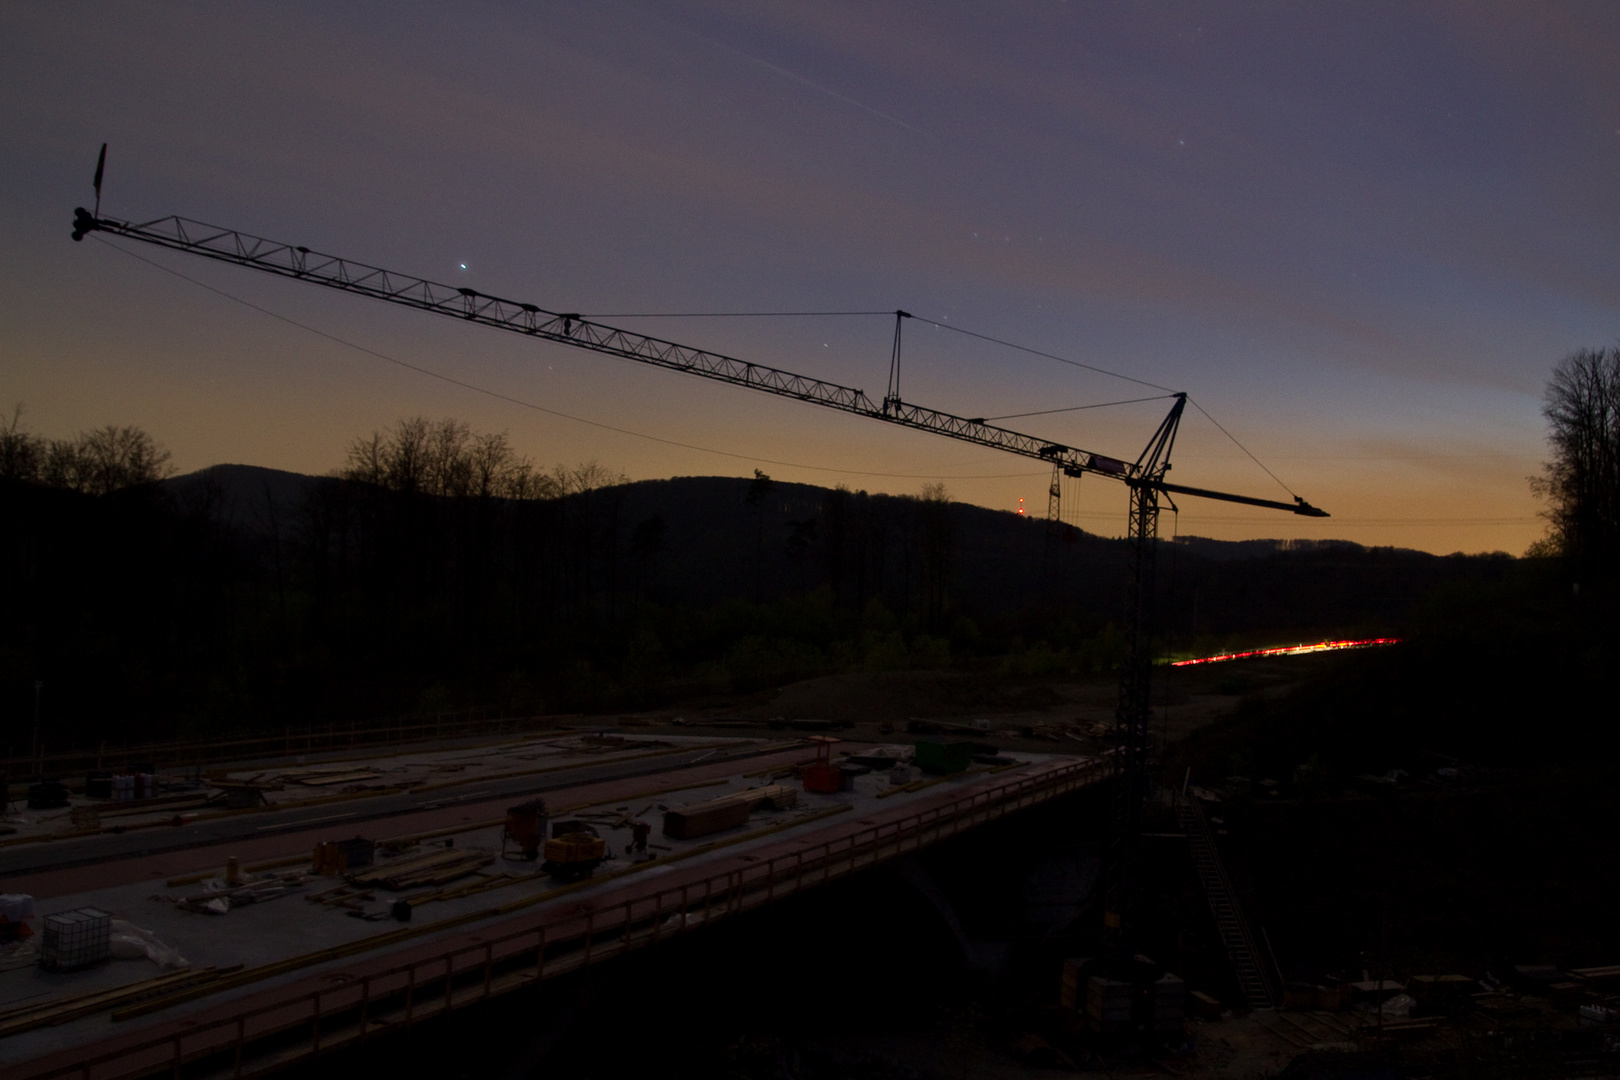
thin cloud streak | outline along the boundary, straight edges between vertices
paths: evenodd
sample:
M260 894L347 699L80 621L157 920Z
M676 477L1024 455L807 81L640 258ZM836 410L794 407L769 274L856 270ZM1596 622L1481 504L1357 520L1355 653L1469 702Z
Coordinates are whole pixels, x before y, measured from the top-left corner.
M778 65L691 30L676 23L671 23L688 36L713 48L729 54L817 92L932 142L939 142L935 136L889 114L854 99Z

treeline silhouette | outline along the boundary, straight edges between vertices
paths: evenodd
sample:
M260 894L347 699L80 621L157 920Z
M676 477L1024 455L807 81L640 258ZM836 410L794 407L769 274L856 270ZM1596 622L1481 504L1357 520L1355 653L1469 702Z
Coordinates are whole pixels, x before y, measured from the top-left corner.
M1251 694L1226 718L1193 734L1167 754L1163 778L1221 790L1231 863L1252 886L1251 918L1265 926L1289 979L1317 979L1323 971L1360 969L1374 956L1395 971L1505 970L1529 957L1574 968L1620 951L1611 898L1620 887L1620 841L1611 825L1620 809L1620 730L1612 721L1614 671L1620 668L1620 626L1614 617L1620 556L1620 348L1578 351L1555 366L1545 396L1551 458L1532 486L1546 502L1549 534L1526 559L1503 561L1501 574L1463 577L1431 590L1409 613L1401 647L1308 659L1305 679L1286 693ZM1260 664L1231 664L1233 679L1263 677Z
M32 434L22 426L23 406L18 405L0 432L0 477L97 495L156 481L171 475L170 454L138 427L108 425L70 438L52 439Z
M951 501L939 486L912 498L753 479L711 477L633 482L595 463L543 470L514 452L504 436L479 435L457 421L415 418L357 440L333 476L313 477L245 466L220 466L160 482L167 455L143 433L121 444L141 447L144 482L89 486L11 467L0 481L0 557L8 571L0 599L0 717L7 746L28 747L36 682L42 682L42 740L55 747L210 734L482 706L522 712L622 710L764 690L797 678L835 672L980 664L1027 676L1107 671L1116 661L1125 558L1121 542ZM1346 543L1178 543L1160 560L1167 647L1181 652L1319 633L1398 632L1418 599L1440 583L1491 579L1512 571L1507 556L1444 558Z
M1549 533L1539 552L1565 556L1580 576L1600 580L1612 588L1620 558L1620 346L1606 349L1576 351L1556 365L1545 390L1543 414L1547 420L1551 456L1540 475L1531 481L1533 491L1546 502Z

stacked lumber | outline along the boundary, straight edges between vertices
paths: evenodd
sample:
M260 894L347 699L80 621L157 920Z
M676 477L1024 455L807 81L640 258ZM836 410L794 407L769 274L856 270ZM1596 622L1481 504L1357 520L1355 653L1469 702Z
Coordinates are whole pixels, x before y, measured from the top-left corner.
M263 875L242 881L234 886L211 888L206 892L180 898L175 901L177 907L194 913L222 915L235 908L276 899L302 887L307 876L300 871Z
M543 876L539 873L519 874L501 872L493 874L478 873L474 880L442 889L431 889L418 893L408 894L400 898L410 904L413 908L432 902L453 900L507 886L519 881L535 880Z
M1087 979L1084 1015L1089 1027L1096 1031L1104 1033L1117 1033L1125 1030L1130 1026L1133 1006L1131 983L1093 975Z
M244 779L234 779L227 775L209 775L208 786L222 790L237 788L257 789L263 791L283 791L285 786L282 778L278 775L273 776L264 772L260 772Z
M240 969L241 964L226 968L211 967L173 972L113 989L71 995L0 1011L0 1038L43 1027L52 1026L110 1009L124 1006L184 989L199 987Z
M984 730L971 725L946 721L937 719L912 717L908 719L906 729L908 733L923 734L935 734L945 732L980 735L984 735Z
M798 789L790 785L772 783L742 790L689 806L678 808L684 811L690 811L699 808L731 803L745 804L753 808L787 809L797 805Z
M518 874L509 872L483 873L475 873L472 880L442 888L429 887L397 897L414 908L430 902L453 900L498 888L523 880L532 880L542 876L538 873ZM362 913L377 898L372 890L345 884L305 896L305 900L328 908L336 907Z
M1060 990L1060 1003L1063 1008L1082 1012L1087 990L1087 981L1092 972L1097 966L1097 961L1090 958L1069 958L1064 961Z
M925 777L897 786L892 786L878 792L877 797L881 799L900 794L915 792L951 780L952 776L941 776Z
M1582 980L1584 984L1596 988L1611 989L1615 984L1620 983L1620 965L1571 969L1570 974Z
M438 886L472 874L494 861L495 856L490 852L460 851L453 849L440 849L431 853L398 860L389 864L369 867L358 873L347 875L352 884L365 888L378 887L393 891L397 891L424 886Z
M326 786L342 783L349 783L379 779L382 774L372 769L362 769L337 773L289 775L284 778L306 786Z
M275 859L240 866L241 871L255 874L259 872L300 865L310 861L303 856ZM216 877L224 878L228 873L228 867L217 871L207 871L184 875L168 879L165 884L170 888L194 884ZM302 871L298 876L302 881ZM250 882L260 879L252 878Z
M201 808L208 803L207 795L187 793L178 795L165 796L136 800L125 803L108 804L96 808L99 818L104 819L155 813L160 810L166 812Z
M362 909L364 904L375 899L374 893L369 890L358 889L346 883L319 892L305 895L305 900L326 907L338 906L354 910Z
M762 806L783 810L797 804L797 788L780 784L768 784L667 811L664 818L663 833L677 839L691 839L744 824L753 811Z

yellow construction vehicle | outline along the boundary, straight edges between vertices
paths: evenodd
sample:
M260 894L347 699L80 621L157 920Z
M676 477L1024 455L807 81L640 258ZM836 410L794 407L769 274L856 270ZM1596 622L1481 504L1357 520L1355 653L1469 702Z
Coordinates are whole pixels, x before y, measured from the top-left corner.
M552 823L552 837L545 841L544 848L545 861L540 865L543 871L560 880L571 881L590 877L595 869L606 856L606 843L590 825L578 820L567 820Z

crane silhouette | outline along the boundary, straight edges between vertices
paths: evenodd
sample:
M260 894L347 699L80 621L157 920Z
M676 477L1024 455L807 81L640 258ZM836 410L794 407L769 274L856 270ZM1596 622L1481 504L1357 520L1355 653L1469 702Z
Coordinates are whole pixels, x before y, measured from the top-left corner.
M97 165L97 212L75 209L72 237L76 242L95 231L460 320L779 396L1040 461L1064 476L1094 475L1124 484L1129 494L1129 573L1124 623L1127 658L1121 672L1113 753L1115 778L1112 828L1104 864L1104 927L1116 943L1125 940L1134 881L1135 849L1150 780L1153 597L1160 506L1176 494L1277 510L1310 517L1329 516L1297 496L1291 503L1170 483L1165 477L1188 395L1176 392L1168 413L1135 460L1112 457L905 401L900 390L902 327L911 314L897 309L888 381L882 400L874 402L863 390L617 328L580 316L430 280L172 215L139 224L99 215L101 165Z

